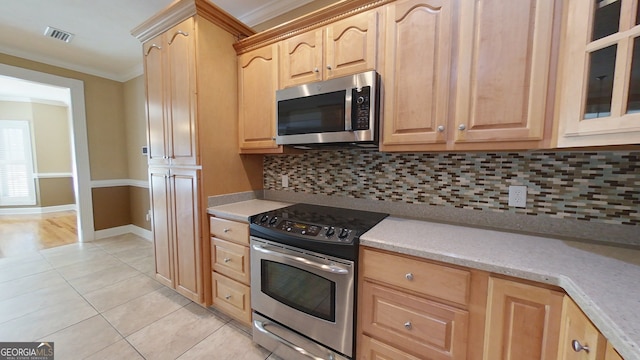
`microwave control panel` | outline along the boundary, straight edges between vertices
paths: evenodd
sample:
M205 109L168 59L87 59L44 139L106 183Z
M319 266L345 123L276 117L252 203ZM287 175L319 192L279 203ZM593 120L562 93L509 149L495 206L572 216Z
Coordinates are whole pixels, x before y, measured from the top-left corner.
M371 86L364 86L366 87L352 89L352 130L368 130L370 127L370 106Z

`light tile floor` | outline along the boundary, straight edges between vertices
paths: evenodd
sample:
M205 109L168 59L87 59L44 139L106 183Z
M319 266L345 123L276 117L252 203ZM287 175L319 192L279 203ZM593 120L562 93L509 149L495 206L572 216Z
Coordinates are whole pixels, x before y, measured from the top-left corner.
M127 234L83 244L72 244L0 259L0 341L43 341L54 342L56 359L185 359L281 360L265 349L252 342L249 328L212 309L205 309L155 281L152 243L135 235Z

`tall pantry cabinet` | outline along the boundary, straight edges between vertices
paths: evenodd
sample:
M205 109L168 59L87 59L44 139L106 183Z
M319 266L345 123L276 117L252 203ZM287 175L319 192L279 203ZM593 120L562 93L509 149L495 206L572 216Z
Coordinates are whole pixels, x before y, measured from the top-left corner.
M149 180L152 217L152 226L156 263L156 279L194 301L207 306L212 304L210 246L207 214L206 210L209 196L262 189L262 157L257 155L238 155L237 68L236 55L232 45L240 38L253 34L252 30L206 0L180 0L172 4L133 30L132 34L143 42L147 111Z

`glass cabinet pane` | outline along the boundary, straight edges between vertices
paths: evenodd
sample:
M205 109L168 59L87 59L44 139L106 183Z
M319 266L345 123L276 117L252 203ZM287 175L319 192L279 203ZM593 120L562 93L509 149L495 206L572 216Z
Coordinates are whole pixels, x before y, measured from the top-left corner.
M629 88L629 92L627 102L627 113L636 113L640 112L640 37L634 38L633 45L632 57ZM638 8L640 9L640 5Z
M622 0L595 0L595 7L592 38L592 41L594 41L607 36L618 32L619 28L621 4Z
M612 45L605 48L597 50L589 54L589 66L587 94L587 98L584 118L586 119L610 116L613 90L613 85L617 45Z

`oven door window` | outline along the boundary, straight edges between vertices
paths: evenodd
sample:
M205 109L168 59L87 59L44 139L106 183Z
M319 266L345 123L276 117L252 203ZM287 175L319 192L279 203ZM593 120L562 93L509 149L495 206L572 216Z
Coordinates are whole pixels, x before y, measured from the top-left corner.
M278 135L290 135L316 133L333 132L345 131L345 97L346 91L340 91L322 94L287 100L282 100L278 102Z
M328 321L335 322L335 301L336 283L331 281L316 274L291 266L280 263L267 260L261 260L261 290L266 294L278 301L291 307L311 315Z

